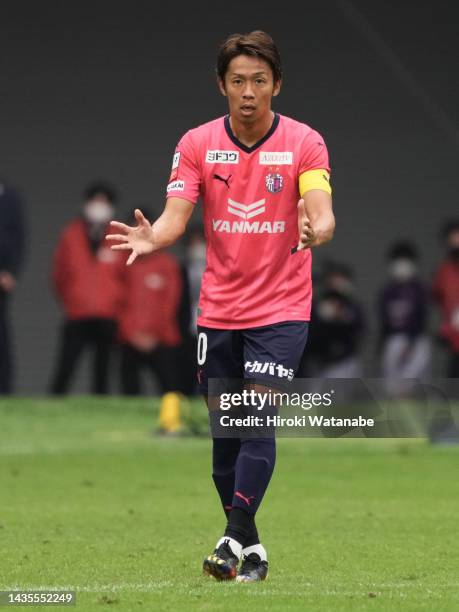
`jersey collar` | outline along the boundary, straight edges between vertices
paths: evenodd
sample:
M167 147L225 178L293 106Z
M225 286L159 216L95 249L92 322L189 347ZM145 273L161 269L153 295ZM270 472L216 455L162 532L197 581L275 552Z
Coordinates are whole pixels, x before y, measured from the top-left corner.
M230 121L230 116L228 115L225 116L224 121L225 129L229 137L235 145L247 153L251 153L257 149L265 142L270 138L277 128L280 120L280 115L277 113L275 113L274 119L272 124L268 132L258 141L254 145L250 147L247 146L240 141L238 139L234 134L231 128Z

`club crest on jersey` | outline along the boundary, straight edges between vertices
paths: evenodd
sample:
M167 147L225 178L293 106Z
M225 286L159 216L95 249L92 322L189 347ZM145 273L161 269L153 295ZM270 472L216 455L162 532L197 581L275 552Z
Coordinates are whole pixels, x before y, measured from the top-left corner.
M266 175L265 180L266 188L269 192L274 194L278 193L282 190L284 181L283 176L277 173L273 174L269 173L271 174Z

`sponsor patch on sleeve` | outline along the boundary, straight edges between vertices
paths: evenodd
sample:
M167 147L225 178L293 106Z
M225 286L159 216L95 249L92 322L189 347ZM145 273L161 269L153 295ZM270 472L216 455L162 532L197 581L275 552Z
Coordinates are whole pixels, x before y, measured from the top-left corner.
M181 153L179 152L177 152L174 154L172 166L172 170L179 168L177 167L179 166Z
M178 168L179 166L181 153L177 151L174 155L172 165L171 173L169 178L169 182L173 181L177 178L178 174Z
M172 191L184 191L185 186L185 182L181 180L176 180L174 181L169 183L167 187L167 193L171 192Z

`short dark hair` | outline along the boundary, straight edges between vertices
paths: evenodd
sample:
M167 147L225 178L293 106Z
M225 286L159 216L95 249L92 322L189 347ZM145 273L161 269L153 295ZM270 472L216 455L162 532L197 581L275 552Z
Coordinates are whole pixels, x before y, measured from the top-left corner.
M216 73L223 82L229 65L230 61L240 55L245 55L259 58L264 60L270 65L273 75L274 82L276 83L282 79L282 67L280 54L271 36L262 30L257 30L247 34L232 34L221 44L218 51Z
M117 200L117 194L115 190L109 183L102 181L97 181L99 182L94 182L87 186L83 194L84 200L87 201L95 198L96 196L101 195L105 197L105 199L113 205L115 205Z
M419 254L417 249L415 245L410 241L399 241L392 244L389 248L387 252L387 259L391 261L397 259L408 259L416 262L419 258Z

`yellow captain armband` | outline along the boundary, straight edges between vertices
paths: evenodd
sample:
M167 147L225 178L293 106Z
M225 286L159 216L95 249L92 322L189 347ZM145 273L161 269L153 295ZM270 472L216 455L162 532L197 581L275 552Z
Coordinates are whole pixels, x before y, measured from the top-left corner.
M323 169L312 169L314 170L309 170L302 173L299 178L299 190L301 197L308 191L315 189L317 189L325 191L331 195L332 191L330 183L330 176L327 170Z

